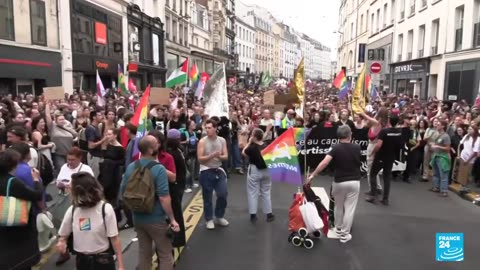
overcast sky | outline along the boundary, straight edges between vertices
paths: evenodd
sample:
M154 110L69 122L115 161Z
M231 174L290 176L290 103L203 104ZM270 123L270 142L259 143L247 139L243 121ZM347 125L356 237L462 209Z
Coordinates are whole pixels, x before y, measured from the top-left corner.
M302 32L326 45L332 49L331 59L335 61L336 55L336 47L338 35L333 33L333 32L337 30L338 19L338 12L340 0L295 0L291 1L277 0L240 0L246 4L256 4L269 10L278 20L282 20L287 24L291 26L298 31Z

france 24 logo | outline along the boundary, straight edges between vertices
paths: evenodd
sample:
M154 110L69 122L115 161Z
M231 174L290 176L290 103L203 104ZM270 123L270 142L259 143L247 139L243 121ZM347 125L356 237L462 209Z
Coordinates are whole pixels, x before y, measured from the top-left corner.
M436 233L436 261L452 262L459 261L464 261L464 233Z

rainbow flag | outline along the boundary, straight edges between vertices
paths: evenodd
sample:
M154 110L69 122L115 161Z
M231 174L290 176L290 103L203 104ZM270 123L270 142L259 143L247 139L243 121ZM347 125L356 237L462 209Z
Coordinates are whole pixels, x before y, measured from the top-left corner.
M306 141L311 130L310 128L294 128L294 135L297 151L301 152L304 148L305 150L305 141ZM303 143L302 144L299 142L303 141Z
M209 76L206 72L202 72L200 79L197 85L196 91L195 92L195 96L199 98L199 99L202 98L203 94L203 91L207 81L208 81L210 77Z
M123 73L123 69L121 65L119 63L118 65L118 83L117 87L120 94L125 96L129 96L130 93L129 92L126 85L125 78Z
M199 77L198 73L198 70L196 64L193 64L190 71L189 76L191 83L192 89L198 82Z
M365 78L365 89L366 93L372 93L373 86L372 82L371 77L368 73Z
M334 80L333 85L335 87L340 90L339 94L339 98L342 98L346 96L347 95L350 88L350 85L347 79L343 70L343 68L337 75Z
M150 85L148 85L140 100L139 104L136 109L133 117L131 121L133 125L137 126L137 132L135 140L133 152L132 156L134 160L138 159L140 155L138 147L138 143L141 138L147 134L148 116L148 110L150 91Z
M301 185L303 184L298 158L298 154L295 142L295 128L290 128L278 137L262 151L262 155L269 170L272 181L288 183L294 185Z

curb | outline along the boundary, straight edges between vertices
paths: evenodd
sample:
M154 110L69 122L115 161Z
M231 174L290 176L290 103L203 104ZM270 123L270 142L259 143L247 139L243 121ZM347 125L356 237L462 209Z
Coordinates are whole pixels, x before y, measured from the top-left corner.
M464 199L477 205L478 206L480 206L480 194L477 193L472 191L469 192L464 190L463 186L457 183L452 183L454 184L449 185L449 190L455 193Z

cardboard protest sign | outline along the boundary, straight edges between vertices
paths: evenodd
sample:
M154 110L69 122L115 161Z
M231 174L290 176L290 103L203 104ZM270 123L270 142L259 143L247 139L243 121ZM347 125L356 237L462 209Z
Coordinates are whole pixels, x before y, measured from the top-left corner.
M43 88L43 94L46 100L50 101L57 100L63 100L65 97L65 92L63 87L59 86L57 87L47 87Z
M170 100L170 89L166 88L164 88L152 87L150 93L150 104L157 105L168 105L171 103Z

